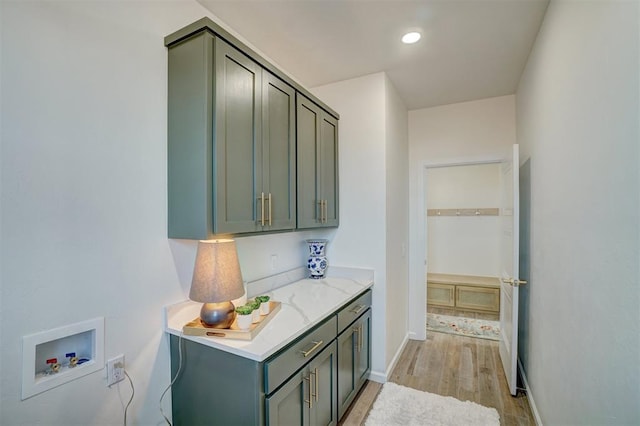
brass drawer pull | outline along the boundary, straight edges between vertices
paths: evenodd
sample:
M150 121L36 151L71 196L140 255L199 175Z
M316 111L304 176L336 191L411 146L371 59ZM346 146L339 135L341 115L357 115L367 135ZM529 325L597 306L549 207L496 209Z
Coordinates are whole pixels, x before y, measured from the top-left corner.
M367 306L363 305L358 305L358 306L351 310L351 312L357 315L358 314Z
M323 341L321 340L319 341L313 341L311 342L315 345L309 349L310 350L304 351L305 350L299 351L302 353L303 357L307 357L319 347L323 344Z

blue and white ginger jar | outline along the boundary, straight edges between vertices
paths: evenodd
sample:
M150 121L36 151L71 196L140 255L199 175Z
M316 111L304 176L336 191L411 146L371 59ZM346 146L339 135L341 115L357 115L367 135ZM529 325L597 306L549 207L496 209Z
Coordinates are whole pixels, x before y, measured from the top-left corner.
M310 278L315 279L320 279L325 277L325 273L328 266L327 259L325 255L325 250L328 240L324 239L312 239L306 240L309 250L309 259L308 257L307 267L310 273Z

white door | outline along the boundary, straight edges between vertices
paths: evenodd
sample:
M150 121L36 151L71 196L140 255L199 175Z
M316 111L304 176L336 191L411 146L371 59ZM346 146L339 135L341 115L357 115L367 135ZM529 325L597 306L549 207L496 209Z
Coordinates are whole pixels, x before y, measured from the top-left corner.
M501 165L501 207L500 212L502 239L502 265L500 299L500 318L501 336L499 353L511 394L516 396L517 376L518 319L518 286L526 282L518 280L519 274L519 152L517 143Z

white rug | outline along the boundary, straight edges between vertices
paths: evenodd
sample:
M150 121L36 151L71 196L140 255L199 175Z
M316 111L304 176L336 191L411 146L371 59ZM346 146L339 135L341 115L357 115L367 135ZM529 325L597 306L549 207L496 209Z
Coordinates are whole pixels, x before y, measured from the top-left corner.
M430 426L461 426L465 425L500 426L499 415L496 409L485 407L469 401L461 401L452 397L447 397L420 391L393 383L387 382L383 386L366 420L366 426L389 426L396 425L407 426L411 425Z

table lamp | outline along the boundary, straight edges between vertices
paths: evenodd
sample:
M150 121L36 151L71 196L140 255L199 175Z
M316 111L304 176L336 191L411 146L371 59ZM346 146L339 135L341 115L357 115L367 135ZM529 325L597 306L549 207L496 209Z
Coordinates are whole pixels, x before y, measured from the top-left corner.
M228 328L235 318L235 308L231 301L240 297L244 294L243 282L236 249L235 241L230 239L199 241L198 246L189 298L194 301L203 303L200 313L200 320L205 327L214 328Z

